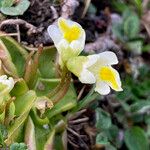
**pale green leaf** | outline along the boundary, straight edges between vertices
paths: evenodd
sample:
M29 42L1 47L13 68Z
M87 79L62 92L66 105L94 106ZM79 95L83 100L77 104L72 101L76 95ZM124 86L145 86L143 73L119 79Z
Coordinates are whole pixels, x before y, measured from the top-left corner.
M124 31L128 38L129 37L131 39L136 37L139 32L140 24L140 23L139 19L137 15L133 13L131 13L124 22L124 26L122 27L124 27Z
M1 0L1 7L11 7L13 4L14 0Z
M16 110L15 111L15 115L18 116L19 116L24 113L29 111L32 107L34 103L34 102L36 99L36 95L34 91L29 91L23 95L17 97L15 101L14 100Z
M44 49L40 57L39 62L39 70L41 74L42 78L55 78L56 74L55 72L55 68L56 52L57 52L55 48L53 47L49 47L51 48L44 48Z
M76 106L77 102L76 100L77 98L75 93L74 88L73 86L70 86L70 88L65 96L55 105L54 106L54 107L46 112L48 118L51 118L56 115L63 112L68 110Z
M2 42L3 45L5 45L5 49L4 49L6 54L8 55L8 60L6 61L10 60L9 61L7 64L12 66L15 67L15 68L16 69L12 68L14 71L12 73L16 72L16 70L14 70L17 69L17 70L17 74L22 77L25 69L25 62L27 58L28 54L28 52L16 42L13 38L9 37L7 37L1 36L0 38ZM12 65L10 64L13 63Z
M101 129L109 129L112 123L111 120L109 113L108 113L103 110L99 108L97 108L96 111L96 128Z
M97 133L96 140L96 144L101 145L108 145L109 143L107 135L103 132L102 132L98 134Z
M23 143L14 143L10 146L10 150L28 150L27 145Z
M130 129L126 130L125 135L125 142L129 150L149 150L149 146L147 137L146 136L144 130L139 127L133 127Z
M148 112L146 111L150 109L150 101L146 101L142 100L144 101L139 101L133 104L132 103L130 110L131 108L131 112L134 112L141 113Z
M23 15L26 10L27 10L30 4L31 3L27 0L20 0L18 4L16 6L8 7L3 7L1 8L1 12L6 15L14 16Z

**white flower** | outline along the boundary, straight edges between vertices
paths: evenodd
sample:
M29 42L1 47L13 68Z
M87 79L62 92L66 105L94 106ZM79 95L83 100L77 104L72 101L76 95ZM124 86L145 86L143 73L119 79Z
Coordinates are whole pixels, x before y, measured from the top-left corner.
M67 64L68 69L72 72L77 76L78 76L80 81L83 83L89 84L93 84L96 83L96 86L95 91L96 91L101 94L104 95L108 94L110 91L110 87L116 91L122 91L120 78L119 74L115 69L110 66L118 63L117 55L116 57L115 53L108 51L105 52L99 54L91 55L90 55L86 57L85 56L81 56L70 59Z
M50 25L48 28L48 32L56 47L60 55L61 59L61 61L65 62L71 57L78 56L84 48L85 42L85 32L81 26L77 23L70 20L67 20L63 18L59 18L58 21L57 25Z
M12 77L9 77L8 79L7 75L4 75L0 76L0 84L7 86L6 87L5 91L9 92L8 93L13 89L15 81L14 83L14 81Z

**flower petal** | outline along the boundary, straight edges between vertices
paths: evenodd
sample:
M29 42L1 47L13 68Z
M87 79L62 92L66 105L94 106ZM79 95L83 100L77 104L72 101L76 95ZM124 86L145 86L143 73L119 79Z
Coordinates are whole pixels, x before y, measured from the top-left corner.
M82 25L80 25L77 23L73 21L62 18L59 18L58 21L58 26L60 30L60 31L62 34L64 39L65 39L70 43L74 41L78 41L80 44L80 51L82 51L84 47L85 43L85 32L81 26Z
M93 74L89 71L87 69L83 69L83 70L80 75L79 79L82 83L91 84L95 83L96 82L96 78L95 78L94 74Z
M67 25L71 27L71 26L76 25L80 28L82 28L82 26L76 22L73 21L68 19L63 19L65 18L61 17L58 19L58 25L61 30L61 25L60 24L61 22L65 22ZM62 31L64 30L63 28Z
M102 66L105 65L113 65L118 63L118 59L115 53L110 51L105 51L107 52L103 52L99 54L98 64Z
M105 82L99 81L101 82L97 82L96 85L95 91L101 94L102 95L106 95L110 93L110 88Z
M0 83L6 85L8 89L9 93L11 91L14 86L14 81L12 77L9 77L8 80L6 75L2 75L1 77L0 75Z
M69 47L69 43L64 39L62 39L56 46L58 51L60 54L66 52L66 51Z
M87 56L88 60L88 62L86 64L86 68L88 68L95 64L98 60L99 58L98 54L93 54L95 55L91 55Z
M106 82L113 90L118 91L123 91L123 89L121 87L121 83L120 76L118 72L118 71L111 67L110 67L112 71L113 71L115 76L114 75L114 79L116 83L114 83L118 86L117 87L112 84L112 82L107 82L106 80Z
M68 70L78 77L80 77L80 75L83 70L84 68L85 70L84 65L88 60L89 59L85 56L78 56L76 57L70 58L67 62L67 66ZM81 65L78 65L79 64Z
M48 32L55 45L55 46L60 42L63 37L59 29L56 25L50 25L47 30L48 30Z
M7 75L1 75L0 78L0 82L7 79Z
M79 41L75 40L72 42L71 42L70 46L73 51L78 54L83 50Z

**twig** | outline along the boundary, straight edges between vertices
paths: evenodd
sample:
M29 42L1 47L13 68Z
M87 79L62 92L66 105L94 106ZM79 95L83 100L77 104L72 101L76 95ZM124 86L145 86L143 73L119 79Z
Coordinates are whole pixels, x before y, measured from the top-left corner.
M67 126L67 130L77 137L80 138L81 138L79 134L72 129L68 127Z
M85 47L85 52L93 52L91 51L98 52L102 52L109 49L117 49L118 50L119 49L118 45L115 44L114 41L113 41L108 37L105 35L103 36L98 38L95 42L86 44Z
M29 23L24 20L20 19L9 19L2 21L0 24L0 29L5 25L23 25L28 29L28 33L29 35L34 33L38 33L42 32L43 28L38 28L33 25Z
M81 97L86 87L86 85L84 85L80 91L77 97L77 99L78 101Z
M2 65L2 67L5 73L15 78L18 78L18 76L14 74L5 67L5 65Z
M54 20L58 18L59 17L57 11L54 6L50 6L50 7L52 11L53 18Z
M27 46L23 43L22 42L22 46L28 50L29 51L38 51L38 48ZM43 50L51 49L55 47L53 46L44 46L44 49Z
M69 139L68 138L68 142L74 147L79 148L79 146L73 142Z
M85 1L85 5L81 18L84 18L88 9L91 2L91 0L83 0Z
M0 33L0 36L18 36L18 33Z
M61 11L61 16L64 18L69 18L69 16L73 15L76 8L79 4L80 3L76 0L66 0L63 5Z
M58 92L57 96L54 98L53 103L55 104L59 102L66 94L70 86L71 78L69 73L68 76L64 85L62 88L62 90Z
M69 117L69 120L73 120L78 117L82 114L86 112L88 110L84 109L82 110L81 110L77 112Z
M76 124L88 121L90 119L87 117L79 119L76 120L70 121L68 122L71 124Z
M148 3L150 2L149 0L143 0L142 6L143 4L143 10L146 11L148 7Z
M19 43L21 42L20 29L19 25L17 23L16 27L17 31L17 39Z

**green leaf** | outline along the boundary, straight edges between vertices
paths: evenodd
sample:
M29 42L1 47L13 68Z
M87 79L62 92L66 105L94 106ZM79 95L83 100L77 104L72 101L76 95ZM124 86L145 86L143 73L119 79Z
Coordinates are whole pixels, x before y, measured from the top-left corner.
M33 105L35 100L36 100L36 95L34 91L29 91L23 95L17 97L15 101L14 100L16 110L15 113L15 115L19 116L24 113L30 111L30 109L31 109Z
M139 14L140 15L142 15L143 8L142 4L142 0L134 0L134 2L137 7Z
M88 9L89 10L87 10L90 15L92 14L95 15L97 11L97 9L91 2Z
M134 0L135 4L137 4L137 6L141 7L142 3L142 0Z
M11 55L10 55L8 50L5 45L1 39L1 36L0 39L0 45L1 53L3 50L4 55L4 59L2 56L1 60L3 65L8 72L14 76L18 76L17 70L13 62L12 63Z
M119 129L116 125L112 125L109 129L105 131L106 134L109 140L110 141L112 141L109 143L113 143L117 148L120 148L122 144L123 140L122 142L123 138L121 141L120 137L119 139L120 135L119 133L123 134L123 131L119 130Z
M0 115L0 124L4 124L5 118L5 109Z
M123 12L129 7L124 3L126 2L123 1L119 1L113 0L112 3L113 7L116 11Z
M110 113L108 113L103 110L99 108L97 108L96 111L96 128L101 129L108 129L111 127L112 121L111 123L111 118L109 114Z
M15 116L15 107L14 102L12 102L9 104L9 108L6 113L7 115L5 117L5 125L7 125L12 121Z
M125 135L125 142L129 150L149 150L149 146L147 137L146 137L145 133L141 128L137 127L133 127L130 129L126 130Z
M21 96L17 97L15 101L14 100L16 110L15 111L15 115L18 116L19 116L14 122L14 124L10 125L9 129L8 130L8 137L6 141L5 141L7 144L8 145L14 141L15 141L15 140L18 136L22 126L28 115L30 110L31 109L33 105L35 100L36 100L36 95L34 91L28 91L28 92Z
M21 78L15 83L14 87L11 92L11 96L13 96L17 97L24 94L25 93L29 90L25 81L23 81L25 80Z
M49 123L49 121L47 117L43 118L40 118L38 114L36 109L34 108L33 107L30 113L31 116L36 126L37 125L44 125Z
M55 72L55 68L56 52L57 52L55 48L53 47L49 47L51 48L45 48L40 56L39 63L39 70L41 74L41 77L44 78L55 78L56 74Z
M86 107L93 101L97 99L98 96L99 98L99 94L98 93L94 93L95 85L88 94L80 101L75 109L75 111L82 109Z
M60 133L62 134L56 134L55 136L54 145L54 149L58 150L62 149L60 150L66 150L67 148L66 149L67 144L67 142L65 146L65 144L66 140L65 142L66 138L65 136L67 135L64 136L63 134L65 133ZM64 130L64 132L65 132L65 131Z
M48 128L50 127L46 128L42 127L44 126L35 126L35 132L36 142L37 150L43 150L45 144L49 135L51 132L52 131Z
M11 7L13 4L14 0L1 0L1 7Z
M15 66L15 67L17 70L17 74L21 77L22 77L25 69L25 62L27 58L28 54L28 52L17 43L14 39L10 37L6 37L2 36L1 38L0 36L1 41L2 41L6 48L5 47L5 51L8 56L10 60L11 61L12 61ZM15 69L12 70L15 70L11 73L15 72L16 75ZM10 63L9 61L8 63Z
M23 15L26 10L27 10L30 5L30 2L27 0L20 0L16 6L8 7L3 7L1 8L1 12L6 15L14 16Z
M139 32L140 24L140 23L139 19L137 15L133 13L131 13L124 22L124 26L123 26L125 34L128 35L126 36L130 38L129 39L135 38Z
M45 96L46 95L57 86L58 83L59 85L60 79L54 79L56 78L52 79L47 79L39 78L36 85L35 89L38 96Z
M102 133L97 134L96 139L96 144L101 145L108 145L109 143L107 135L106 136L105 132L100 132Z
M123 22L124 21L133 13L131 9L129 8L128 8L123 12L122 16L123 18Z
M26 112L23 114L15 120L14 124L11 125L8 129L8 136L6 140L5 141L6 144L9 145L18 139L21 138L22 134L22 132L23 124L28 115L29 112Z
M14 143L10 146L10 150L28 150L27 145L23 143Z
M150 101L146 101L142 100L144 101L139 101L131 105L131 112L143 113L148 111L146 110L149 110L150 108Z
M127 43L128 48L129 46L129 51L130 49L133 53L137 54L141 54L142 50L142 44L143 46L142 41L131 41Z
M108 144L105 148L105 150L117 150L114 146L109 144L109 146Z
M0 145L4 145L4 141L7 137L7 133L8 134L5 126L1 124L0 125Z
M67 93L64 97L64 98L59 101L55 106L54 104L54 107L46 112L46 114L49 119L58 114L68 110L76 106L77 103L76 98L77 100L76 94L74 90L74 87L72 86L70 86L70 88Z
M0 1L0 9L2 6L2 1Z
M149 52L150 50L150 44L146 44L148 45L143 45L142 50L142 52Z
M121 23L113 23L112 27L112 31L113 33L116 37L117 38L121 41L124 41L125 40L124 36L124 32L122 26L124 25Z
M52 130L49 135L48 138L48 139L45 144L44 146L44 150L49 150L53 149L54 142L53 144L55 135L55 130Z

